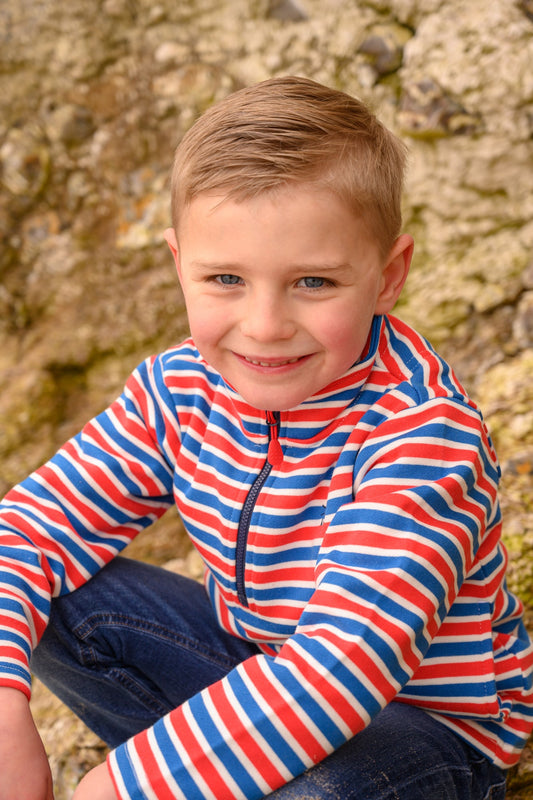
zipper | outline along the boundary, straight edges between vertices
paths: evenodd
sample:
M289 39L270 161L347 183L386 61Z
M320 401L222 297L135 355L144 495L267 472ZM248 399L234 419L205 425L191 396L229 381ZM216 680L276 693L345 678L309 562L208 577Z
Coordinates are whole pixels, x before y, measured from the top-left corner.
M238 597L242 605L248 606L248 602L245 587L245 569L247 540L253 512L259 495L273 467L277 466L281 463L283 456L278 437L279 433L280 417L279 412L266 411L266 420L268 427L269 442L266 460L260 472L255 479L246 497L242 510L237 533L236 552L236 585Z

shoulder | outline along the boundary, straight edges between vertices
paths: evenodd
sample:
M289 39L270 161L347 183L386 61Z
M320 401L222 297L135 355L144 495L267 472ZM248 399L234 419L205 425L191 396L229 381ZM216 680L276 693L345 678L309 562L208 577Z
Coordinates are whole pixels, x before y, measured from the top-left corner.
M381 364L391 375L391 383L403 396L411 398L411 403L419 404L436 398L447 399L475 407L475 405L449 363L437 352L427 339L402 320L393 316L386 316L379 355Z
M124 394L126 399L143 408L156 414L158 409L163 412L165 408L174 413L192 406L205 408L211 404L223 381L220 375L207 364L190 338L180 344L145 359L133 372L127 381Z
M147 378L152 382L164 386L169 390L185 391L189 389L199 388L203 384L217 386L222 380L220 375L207 364L190 338L179 344L148 358L140 364L134 373Z
M492 486L497 486L500 474L497 457L480 409L462 385L449 364L435 350L427 340L404 322L394 317L385 317L375 371L371 379L376 387L381 383L381 392L376 391L372 403L368 403L359 424L364 434L359 433L358 468L360 477L381 459L392 475L397 469L425 471L423 481L432 471L459 465L475 464L476 473L488 477Z
M487 447L492 449L481 411L465 389L449 364L440 356L426 339L403 321L388 315L384 320L374 371L367 385L368 408L362 421L373 432L372 436L405 435L412 431L440 431L443 437L449 436L450 427L456 429L458 436L461 430L468 431L468 438L473 434L476 440L484 439Z
M163 351L149 359L167 373L184 369L190 368L199 372L202 372L208 369L208 365L203 359L191 338L187 338L182 342Z

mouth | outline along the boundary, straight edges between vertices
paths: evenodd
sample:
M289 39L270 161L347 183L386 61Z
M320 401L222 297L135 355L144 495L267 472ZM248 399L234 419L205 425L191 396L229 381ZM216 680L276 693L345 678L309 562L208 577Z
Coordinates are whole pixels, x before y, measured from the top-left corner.
M242 356L243 360L251 364L256 366L267 367L279 367L297 363L302 357L296 357L289 359L270 359L266 360L262 359L255 359L244 356Z
M237 353L233 354L245 365L252 370L263 371L273 375L277 373L283 374L294 369L305 362L311 357L310 355L296 356L290 358L284 357L270 357L248 356Z

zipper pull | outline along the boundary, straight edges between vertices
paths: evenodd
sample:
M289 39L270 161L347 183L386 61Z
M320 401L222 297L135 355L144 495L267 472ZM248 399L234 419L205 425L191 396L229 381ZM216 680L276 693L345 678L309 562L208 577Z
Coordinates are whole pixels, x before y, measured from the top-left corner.
M275 412L267 411L266 418L267 424L269 427L269 440L267 460L270 465L275 468L279 466L283 460L283 452L278 438L279 430L279 413Z

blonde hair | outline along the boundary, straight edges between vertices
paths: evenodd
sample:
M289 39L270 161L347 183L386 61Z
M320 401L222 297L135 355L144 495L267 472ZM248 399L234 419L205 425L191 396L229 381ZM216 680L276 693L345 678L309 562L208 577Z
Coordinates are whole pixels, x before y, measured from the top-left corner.
M401 199L407 148L376 117L363 102L347 94L302 77L282 77L270 79L233 93L207 110L186 133L176 150L172 176L172 223L178 232L181 211L201 192L222 193L238 202L299 182L332 189L362 220L385 257L401 230Z

